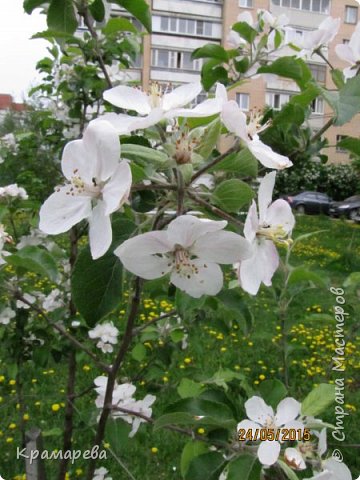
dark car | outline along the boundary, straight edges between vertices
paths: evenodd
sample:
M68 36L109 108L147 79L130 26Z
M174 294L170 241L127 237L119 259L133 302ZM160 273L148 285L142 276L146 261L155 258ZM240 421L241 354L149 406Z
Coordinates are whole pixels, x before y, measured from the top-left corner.
M356 221L360 221L360 195L355 195L344 200L340 202L332 202L330 206L329 212L331 216L338 217L344 216L352 220Z
M327 194L316 192L307 191L298 194L294 196L284 196L283 198L289 203L291 207L299 213L321 213L328 214L330 205L332 200Z

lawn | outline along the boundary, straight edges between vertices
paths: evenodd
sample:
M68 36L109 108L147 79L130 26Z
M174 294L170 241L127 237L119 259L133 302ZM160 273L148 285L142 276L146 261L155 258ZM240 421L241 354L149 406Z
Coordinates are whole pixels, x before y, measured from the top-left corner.
M133 352L124 365L118 382L133 381L140 397L152 392L157 397L153 412L153 418L158 418L169 403L180 399L178 389L184 388L184 378L212 385L217 394L239 402L238 422L244 417L242 406L246 398L245 393L257 392L263 382L272 379L284 380L284 365L282 352L284 332L289 346L287 361L290 395L298 399L304 398L316 383L333 383L336 377L331 367L331 359L334 354L334 339L335 323L333 309L335 299L328 287L341 287L344 281L352 272L360 271L360 226L344 221L315 216L298 216L294 237L313 232L320 232L296 243L290 262L294 265L305 265L321 276L328 277L327 286L304 290L294 301L287 315L285 333L280 324L274 290L263 288L257 297L243 296L252 315L225 315L224 311L213 309L210 300L185 314L184 325L188 334L186 349L176 348L165 331L144 331L142 338L143 348ZM0 445L2 453L0 460L0 472L6 480L25 478L22 460L15 461L17 447L21 445L20 423L41 428L46 450L60 449L62 444L61 431L64 414L66 378L66 364L62 355L56 355L55 345L51 345L53 356L42 356L40 347L33 360L24 363L20 380L23 384L25 411L18 403L18 386L7 365L0 363ZM105 446L109 458L98 463L109 469L112 479L181 479L180 462L182 448L189 438L179 433L162 429L155 431L148 425L142 425L134 439L128 439L129 426L120 421L110 423L107 433ZM356 316L356 288L345 288L346 309L350 314L345 330L347 337L345 383L345 406L350 415L345 419L346 440L343 445L329 438L329 442L342 449L344 459L356 477L360 472L359 450L344 445L359 444L360 406L360 377L359 320ZM78 397L75 402L76 409L74 449L83 449L90 445L97 414L94 404L95 394L90 388L94 378L100 373L81 352L78 356ZM139 322L147 321L173 309L175 300L159 295L152 301L145 291ZM85 478L86 462L82 459L70 466L68 478ZM228 369L235 373L227 386L215 381L213 375L221 369ZM30 273L27 281L37 289L47 290L51 285ZM45 461L49 479L56 478L57 460ZM197 437L211 438L213 432L200 425L196 430ZM121 329L125 312L125 304L113 322ZM334 408L331 407L322 418L334 424ZM281 283L281 271L273 282L275 290ZM147 286L153 293L157 282L149 282ZM233 279L233 273L228 271L228 281Z

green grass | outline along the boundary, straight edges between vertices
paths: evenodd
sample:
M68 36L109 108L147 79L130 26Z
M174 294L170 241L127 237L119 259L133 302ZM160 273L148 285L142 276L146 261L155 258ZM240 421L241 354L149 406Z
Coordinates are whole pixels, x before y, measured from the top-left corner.
M186 323L189 345L186 351L176 347L167 339L146 342L147 356L141 363L128 357L118 382L133 381L137 387L136 398L143 398L147 392L157 396L153 416L158 417L170 402L178 400L177 386L183 377L201 381L210 377L221 367L245 374L250 388L256 391L263 380L283 378L280 324L277 315L277 306L272 289L263 289L256 298L245 297L253 313L254 321L251 330L244 330L242 323L224 316L222 311L206 309L191 316ZM290 380L289 394L300 400L305 397L315 384L331 382L336 378L329 365L334 351L333 338L334 326L333 313L334 297L326 287L305 291L297 297L290 310L287 321L288 342L295 348L288 360ZM299 216L294 236L324 230L296 245L290 262L294 265L304 265L331 278L329 284L338 288L352 271L360 271L360 226L324 217ZM180 458L182 447L189 439L177 433L163 430L153 432L151 426L142 425L134 439L127 439L128 427L119 421L108 430L107 439L111 449L137 480L180 479ZM26 361L21 377L24 387L24 401L29 418L26 422L28 427L37 426L44 432L45 448L50 451L61 447L60 429L63 423L66 381L66 361L63 356L58 363L51 357L49 363L40 366L40 356L36 362ZM12 385L6 365L0 364L0 397L0 445L1 449L0 472L6 480L23 478L24 468L20 460L15 461L16 447L21 445L17 404L16 385ZM346 305L351 315L346 327L349 337L347 346L346 385L346 407L350 413L345 422L346 444L359 444L360 406L359 384L360 380L359 319L355 317L356 292L345 291ZM92 391L76 399L74 449L85 449L90 446L97 415L94 406L95 395ZM77 393L88 389L99 372L82 353L78 355ZM141 322L172 307L171 302L159 297L154 303L146 294L143 298ZM339 446L355 478L360 472L358 449ZM130 478L108 450L108 460L99 463L108 468L114 480ZM69 478L85 478L86 462L79 459L69 470ZM245 398L243 389L233 380L230 388L232 396L238 400L240 413ZM50 479L56 478L57 461L45 462ZM30 275L29 283L33 282L37 288L48 288L46 283ZM332 406L322 418L330 422L335 422ZM124 312L114 321L120 329L124 323ZM274 281L275 288L281 284L281 274ZM60 405L58 412L51 411L54 404ZM155 454L151 450L154 446L158 449Z

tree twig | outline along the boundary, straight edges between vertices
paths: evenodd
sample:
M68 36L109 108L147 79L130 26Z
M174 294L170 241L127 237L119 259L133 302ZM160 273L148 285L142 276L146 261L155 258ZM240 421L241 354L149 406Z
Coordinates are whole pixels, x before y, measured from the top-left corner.
M210 204L205 200L204 200L193 192L187 191L187 195L193 200L197 203L213 213L214 214L228 221L241 228L243 227L243 223L224 211Z
M332 118L317 132L316 132L310 140L311 143L321 138L321 137L333 124L335 120L336 119Z
M174 316L177 312L176 310L172 310L172 311L155 318L149 321L133 330L132 335L135 336L137 335L148 327L166 318L168 318Z
M219 163L232 153L238 151L239 147L239 141L237 140L233 146L225 152L212 160L200 169L193 175L191 179L191 183L193 182L203 174L207 172L210 168L214 167L215 165Z

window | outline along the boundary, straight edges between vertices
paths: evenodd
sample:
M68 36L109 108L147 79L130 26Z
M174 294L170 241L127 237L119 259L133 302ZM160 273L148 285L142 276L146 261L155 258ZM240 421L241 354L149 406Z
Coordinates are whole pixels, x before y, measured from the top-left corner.
M350 40L348 39L343 39L342 43L345 45L349 44Z
M291 96L292 95L288 93L272 92L267 92L266 95L266 104L275 110L281 110L282 107L290 100Z
M307 11L317 12L315 13L329 14L330 10L330 0L272 0L273 4L279 6Z
M154 67L162 68L167 69L174 69L196 71L200 71L202 67L202 59L198 59L194 60L191 59L191 52L184 51L180 51L164 49L152 49L151 66Z
M249 103L250 95L247 93L236 93L236 100L241 110L245 111L249 111Z
M341 141L347 138L347 136L345 135L336 135L336 142L337 144ZM341 153L347 153L347 150L344 148L340 146L336 145L336 152Z
M348 6L346 6L345 9L345 23L356 24L358 19L358 7Z
M317 114L323 114L324 112L324 103L322 98L320 97L318 97L312 101L311 105L311 109L312 113Z
M159 27L160 31L166 32L179 33L187 35L194 35L205 36L209 37L213 36L213 28L214 22L205 21L192 19L161 16L160 23Z
M245 8L252 8L253 6L253 1L251 0L239 0L239 6Z
M324 65L320 65L310 64L308 65L312 73L314 79L320 83L325 83L326 79L326 66Z

